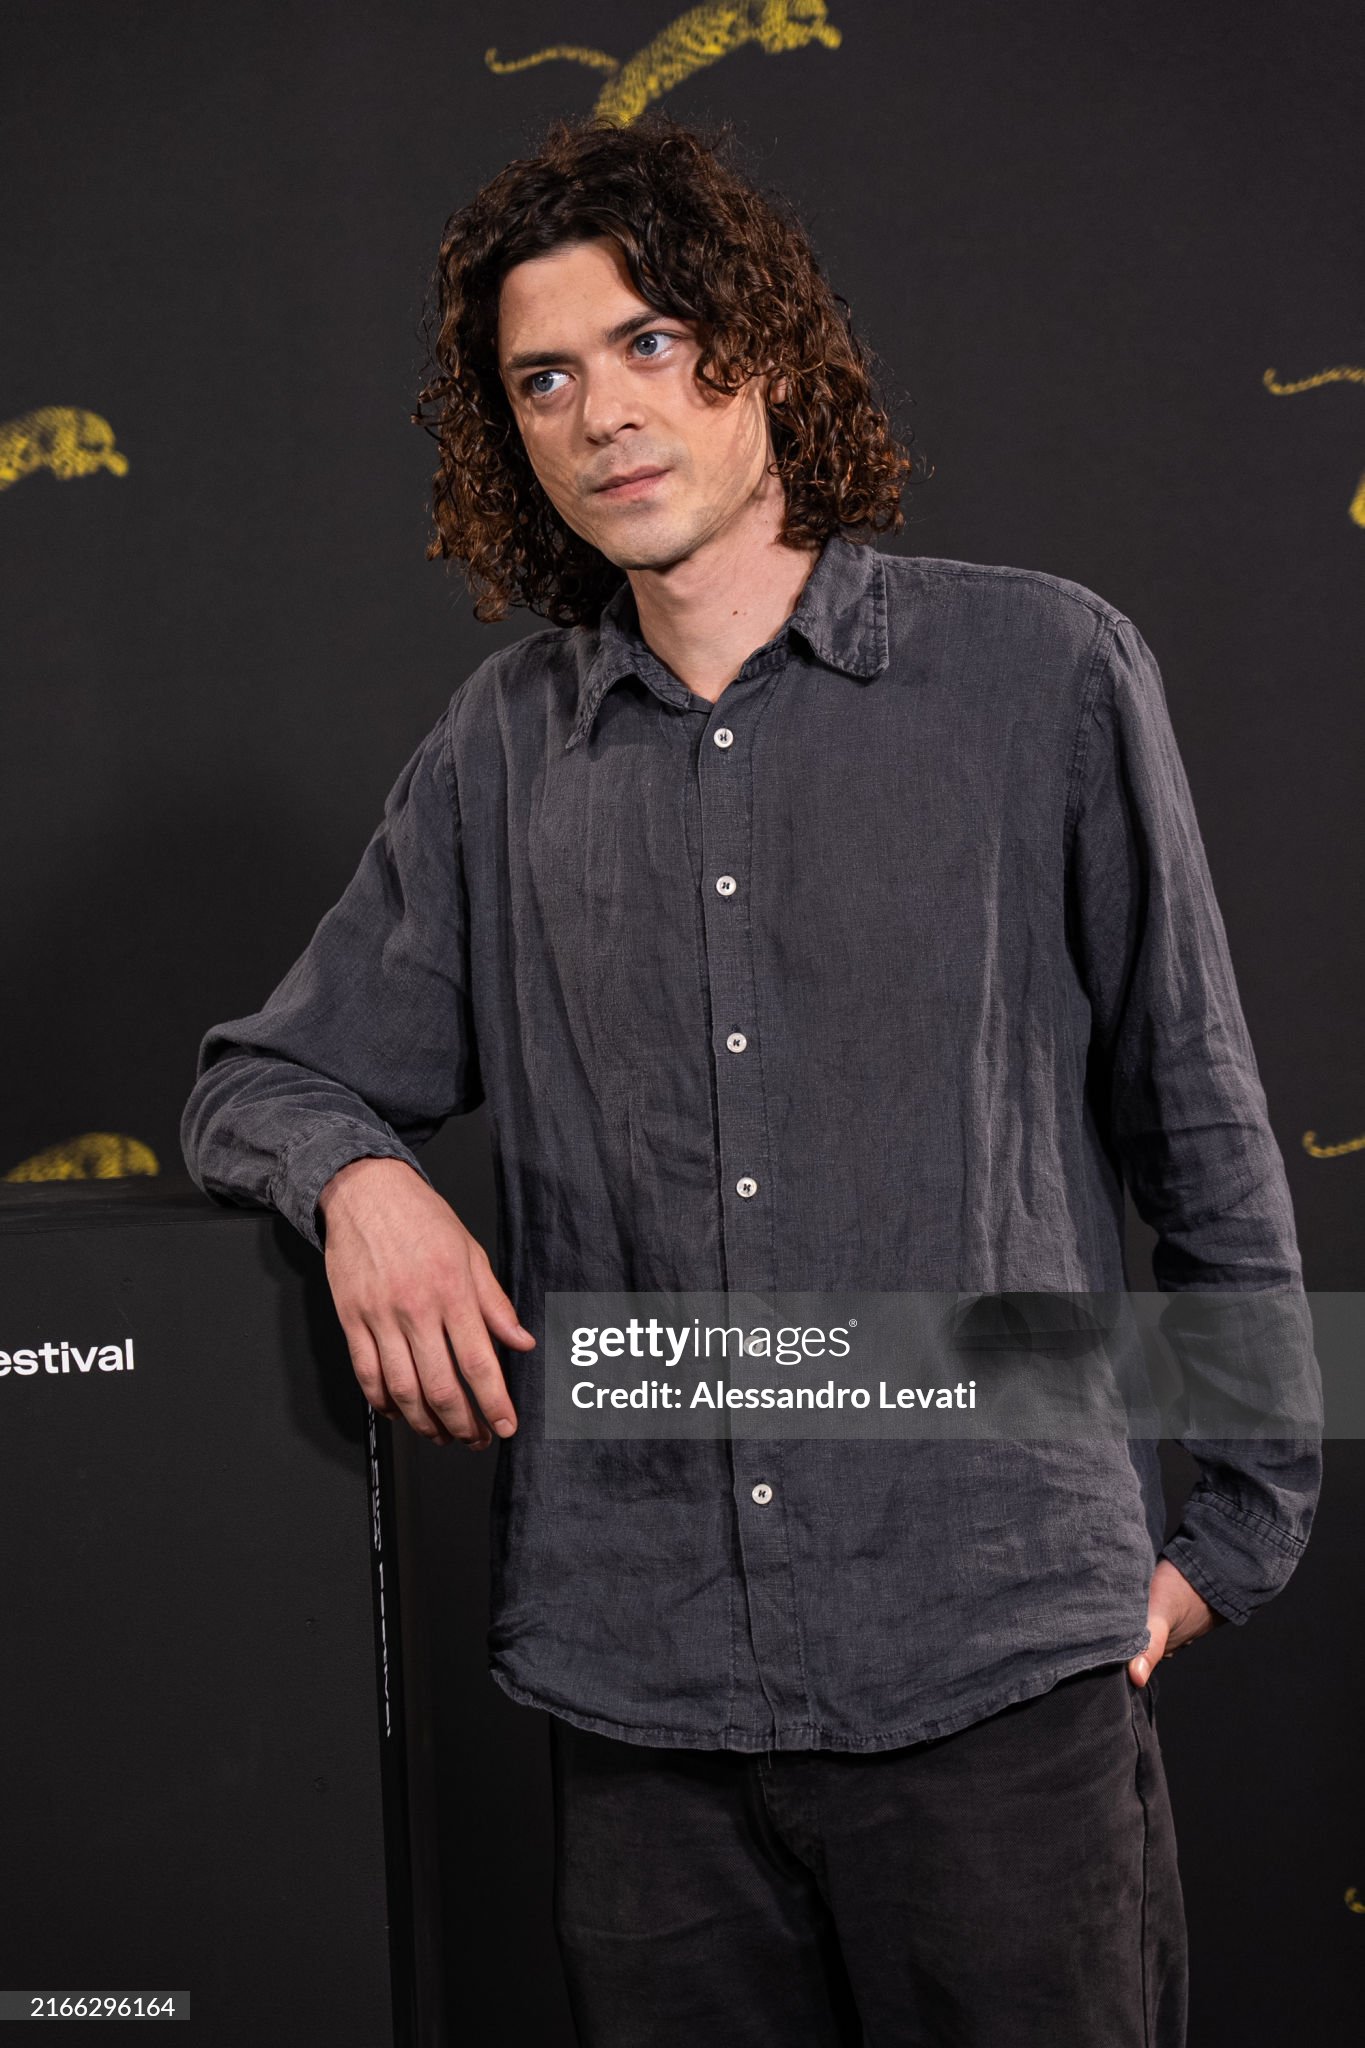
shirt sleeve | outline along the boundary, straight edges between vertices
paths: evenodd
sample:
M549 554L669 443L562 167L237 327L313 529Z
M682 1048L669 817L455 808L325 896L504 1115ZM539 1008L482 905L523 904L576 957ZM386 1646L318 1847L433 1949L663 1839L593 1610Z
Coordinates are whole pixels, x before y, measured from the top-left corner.
M220 1202L277 1208L316 1249L322 1245L316 1199L330 1178L352 1159L365 1156L400 1158L429 1180L413 1152L450 1116L474 1109L483 1099L470 997L467 900L461 858L461 833L451 749L453 702L401 770L350 883L260 1011L211 1026L200 1044L195 1083L183 1111L179 1136L188 1171L201 1190Z
M1306 1544L1321 1483L1321 1377L1314 1353L1290 1192L1236 986L1228 943L1156 659L1130 620L1119 617L1092 683L1079 734L1068 905L1078 966L1091 1006L1091 1075L1097 1114L1141 1216L1156 1232L1152 1271L1161 1292L1257 1290L1298 1297L1260 1320L1278 1345L1271 1362L1255 1361L1258 1389L1273 1391L1275 1412L1293 1416L1294 1435L1182 1436L1200 1471L1179 1526L1161 1550L1220 1613L1239 1623L1285 1584ZM1207 1348L1182 1334L1194 1321L1171 1314L1168 1333L1179 1365L1227 1399L1226 1360L1209 1374Z

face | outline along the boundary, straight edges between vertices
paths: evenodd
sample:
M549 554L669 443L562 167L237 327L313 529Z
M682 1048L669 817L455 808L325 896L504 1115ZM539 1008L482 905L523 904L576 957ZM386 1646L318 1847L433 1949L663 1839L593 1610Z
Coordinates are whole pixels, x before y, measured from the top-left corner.
M692 375L700 350L693 322L659 314L636 293L617 243L606 238L564 246L511 268L503 280L499 301L498 346L501 378L535 475L565 524L622 569L665 567L758 514L781 489L780 479L764 475L772 453L765 399L766 379L752 379L731 397L709 393ZM624 487L601 489L611 478L646 469L663 472Z

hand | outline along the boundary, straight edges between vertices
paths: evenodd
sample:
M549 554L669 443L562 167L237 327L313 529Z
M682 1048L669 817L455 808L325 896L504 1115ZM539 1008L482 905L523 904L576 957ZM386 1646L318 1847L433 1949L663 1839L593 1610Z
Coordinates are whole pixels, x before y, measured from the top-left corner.
M323 1188L317 1206L325 1221L324 1257L329 1284L359 1385L373 1409L393 1419L403 1415L415 1431L442 1445L458 1438L473 1450L491 1443L489 1424L505 1437L515 1431L517 1417L489 1334L526 1350L536 1344L493 1274L487 1254L446 1203L406 1161L367 1157L350 1161ZM460 1374L478 1397L473 1406Z
M1210 1606L1169 1559L1162 1557L1157 1560L1149 1593L1148 1622L1151 1638L1147 1649L1131 1660L1128 1667L1130 1678L1139 1686L1145 1685L1155 1664L1228 1619Z

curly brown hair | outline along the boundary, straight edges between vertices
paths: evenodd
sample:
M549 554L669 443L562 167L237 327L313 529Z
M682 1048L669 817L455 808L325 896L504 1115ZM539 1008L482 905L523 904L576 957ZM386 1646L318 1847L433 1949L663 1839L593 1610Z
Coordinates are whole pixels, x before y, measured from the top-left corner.
M767 368L788 380L785 395L768 406L776 470L784 486L783 544L818 544L839 527L870 533L900 530L902 482L914 465L873 393L870 350L855 336L847 302L822 276L805 228L782 195L765 193L724 160L735 140L730 120L707 132L689 129L654 107L628 128L598 116L553 119L535 153L512 160L447 220L423 320L430 371L410 419L433 435L440 453L432 490L435 532L425 556L463 561L480 622L500 622L515 602L561 626L595 622L623 572L561 520L530 464L499 373L496 337L501 280L511 267L563 243L614 237L639 296L666 316L694 321L701 348L694 375L713 390L727 394Z

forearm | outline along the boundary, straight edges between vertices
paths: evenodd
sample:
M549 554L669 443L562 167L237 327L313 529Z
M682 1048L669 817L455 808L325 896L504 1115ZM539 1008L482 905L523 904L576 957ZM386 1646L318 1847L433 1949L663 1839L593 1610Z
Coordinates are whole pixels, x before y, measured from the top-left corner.
M1194 1404L1181 1440L1200 1466L1200 1479L1165 1553L1209 1602L1239 1622L1284 1585L1307 1539L1321 1476L1321 1388L1288 1181L1239 996L1227 936L1155 658L1130 621L1123 619L1099 670L1079 738L1071 880L1076 956L1094 1018L1090 1070L1096 1115L1122 1167L1139 1214L1154 1229L1153 1272L1158 1290L1172 1297L1161 1323Z

